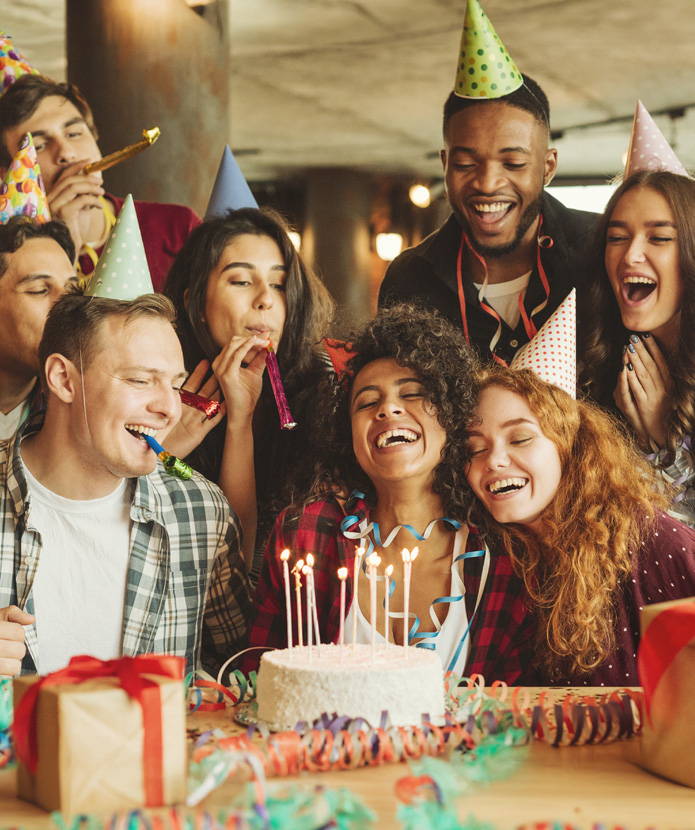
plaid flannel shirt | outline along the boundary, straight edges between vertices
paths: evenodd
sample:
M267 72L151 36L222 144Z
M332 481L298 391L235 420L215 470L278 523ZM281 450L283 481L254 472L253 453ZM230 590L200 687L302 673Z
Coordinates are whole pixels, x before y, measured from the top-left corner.
M198 667L202 654L205 665L215 669L225 656L241 646L249 612L248 580L240 552L242 538L239 521L218 487L196 474L187 482L172 478L159 465L152 474L137 479L131 509L131 542L126 584L121 654L128 656L151 652L185 656L188 671ZM31 524L31 502L19 449L22 438L39 430L42 424L32 422L0 447L0 608L15 604L33 614L32 583L41 558L42 544L40 535ZM22 672L35 672L38 642L35 624L25 627L27 651Z
M249 647L287 648L286 604L280 554L285 547L290 549L293 562L311 552L315 558L314 577L321 642L336 642L339 636L340 588L336 569L348 566L347 596L351 597L355 550L355 542L344 537L339 526L345 514L337 501L330 497L309 505L298 515L287 510L280 514L269 541L259 583L256 590L249 627ZM514 574L510 559L504 552L496 551L488 539L491 556L490 568L481 602L471 628L471 647L466 667L466 674L481 673L487 678L504 680L511 684L523 684L532 681L529 669L534 647L535 623L528 610L526 590L521 579ZM469 620L473 614L482 572L483 558L463 560L463 579L466 590L465 599ZM358 499L350 503L349 513L368 521L369 512L363 501ZM476 550L483 546L482 539L471 527L466 550ZM246 672L257 667L260 651L250 653L243 667ZM297 643L296 609L293 588L291 594L293 630L293 642Z

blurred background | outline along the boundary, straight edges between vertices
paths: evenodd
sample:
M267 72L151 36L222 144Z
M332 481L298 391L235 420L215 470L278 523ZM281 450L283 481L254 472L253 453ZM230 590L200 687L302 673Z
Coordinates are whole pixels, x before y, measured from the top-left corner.
M77 83L93 107L104 155L139 139L145 127L160 126L163 136L154 148L105 173L107 189L119 195L186 204L203 214L225 144L229 144L258 201L281 211L295 227L303 255L317 268L340 305L343 319L355 320L370 314L389 258L437 228L448 215L440 162L442 106L453 85L466 0L68 0L0 0L0 28L12 36L15 47L43 74ZM691 0L485 0L484 9L518 67L540 83L550 99L553 142L559 153L558 175L551 186L554 194L571 206L601 211L611 190L605 185L623 169L637 98L641 99L685 166L695 168L695 3Z

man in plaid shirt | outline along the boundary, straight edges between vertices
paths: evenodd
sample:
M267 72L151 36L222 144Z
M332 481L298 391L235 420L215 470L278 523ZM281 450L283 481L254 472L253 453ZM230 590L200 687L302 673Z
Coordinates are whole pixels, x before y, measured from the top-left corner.
M195 473L187 482L170 477L138 433L147 432L162 441L180 418L181 406L178 390L185 377L182 354L173 326L174 309L166 298L149 294L132 302L71 295L56 303L49 316L39 352L43 383L48 393L47 411L0 447L0 676L62 668L74 654L89 653L104 659L154 652L185 656L190 671L202 661L213 670L238 647L244 636L249 607L248 583L241 554L241 531L237 517L217 487Z

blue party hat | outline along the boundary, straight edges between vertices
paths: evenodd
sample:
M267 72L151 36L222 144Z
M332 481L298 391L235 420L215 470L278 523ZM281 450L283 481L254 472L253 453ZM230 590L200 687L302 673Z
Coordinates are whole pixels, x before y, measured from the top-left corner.
M258 208L258 205L233 155L229 145L226 145L218 171L205 215L205 220L221 216L229 209L237 209L249 207Z

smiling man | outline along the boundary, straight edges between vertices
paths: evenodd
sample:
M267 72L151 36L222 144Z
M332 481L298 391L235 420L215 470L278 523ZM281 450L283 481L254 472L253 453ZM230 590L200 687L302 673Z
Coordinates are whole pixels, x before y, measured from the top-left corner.
M38 224L18 216L0 227L0 441L11 437L33 408L37 408L40 402L38 348L47 315L51 307L77 279L72 261L74 257L74 247L67 227L59 221Z
M549 107L547 97L535 81L524 75L522 86L508 94L493 99L461 97L452 91L444 107L444 149L440 152L448 197L453 213L444 225L416 247L406 250L390 264L380 289L379 305L414 299L433 308L464 329L468 341L485 358L510 361L519 347L529 340L575 286L581 288L581 257L597 215L567 208L543 190L557 171L557 151L549 147Z
M26 132L32 133L52 217L62 219L69 227L78 256L77 264L83 275L91 274L124 200L105 192L101 173L84 174L84 166L102 157L98 142L98 135L91 108L76 86L68 83L58 83L40 75L23 75L0 98L0 175L4 175ZM137 201L135 205L154 287L160 290L173 259L192 229L200 223L199 217L186 206Z
M39 349L42 380L48 398L45 420L34 420L0 448L0 674L35 671L43 673L61 668L76 654L88 653L103 659L154 652L185 656L189 670L198 666L204 640L206 651L232 654L244 634L249 602L246 574L240 554L241 532L237 518L218 488L196 474L188 482L169 477L140 434L148 431L162 443L181 415L179 389L185 377L182 353L173 325L174 308L166 298L149 293L131 302L72 294L61 299L50 312Z

